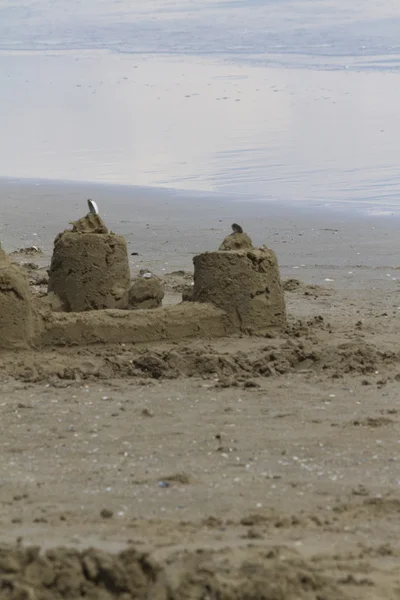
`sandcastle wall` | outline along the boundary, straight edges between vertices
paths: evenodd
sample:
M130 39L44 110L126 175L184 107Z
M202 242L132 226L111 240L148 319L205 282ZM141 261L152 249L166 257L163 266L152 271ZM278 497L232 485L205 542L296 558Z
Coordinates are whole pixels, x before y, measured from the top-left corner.
M260 333L272 327L282 327L286 321L286 311L277 258L274 252L267 248L253 249L225 250L200 254L194 258L194 276L193 301L211 303L224 311L227 315L233 328L249 333Z
M165 340L174 341L192 337L203 338L223 337L232 333L231 325L223 311L212 305L185 303L153 310L136 310L132 311L114 310L107 310L76 313L52 313L43 321L35 341L38 346L71 345L81 345L101 343L141 343Z
M226 238L218 251L200 254L194 258L194 283L191 301L179 305L147 310L141 307L159 306L164 293L162 283L156 279L138 280L131 285L127 246L123 238L109 232L97 214L90 214L73 224L73 228L57 236L50 268L48 289L52 294L45 298L32 300L28 282L21 269L10 261L0 247L0 347L57 345L134 342L170 341L193 337L217 337L229 335L239 331L252 334L261 334L270 328L283 326L286 321L285 305L276 254L268 248L254 249L250 237L242 232L235 232ZM60 312L54 311L53 296L59 298Z
M34 321L32 307L32 301L28 281L25 275L19 267L11 262L3 250L0 247L0 348L25 347L29 345L33 335L33 327Z
M63 311L76 312L112 308L126 308L128 304L128 295L130 283L130 271L126 241L123 237L110 233L97 215L89 215L72 224L74 229L65 231L56 238L49 274L48 291L54 293L60 299Z

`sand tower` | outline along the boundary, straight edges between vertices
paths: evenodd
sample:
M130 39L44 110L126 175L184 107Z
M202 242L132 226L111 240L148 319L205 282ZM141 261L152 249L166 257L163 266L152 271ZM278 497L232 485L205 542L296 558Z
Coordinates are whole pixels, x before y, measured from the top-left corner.
M0 347L23 347L28 346L33 334L33 319L31 299L31 295L27 278L20 268L16 265L12 263L4 251L0 248Z
M194 258L194 284L192 300L196 302L209 302L224 310L227 314L233 327L245 332L256 334L261 333L270 328L283 326L286 322L286 315L283 291L281 283L277 258L274 252L268 248L254 248L249 237L241 231L233 232L223 242L218 251L200 254Z
M48 292L54 292L61 302L63 310L75 312L111 308L128 308L128 293L130 285L130 270L126 243L123 237L110 233L98 214L90 213L84 217L73 223L72 230L67 230L57 236L54 243L54 249L49 274Z

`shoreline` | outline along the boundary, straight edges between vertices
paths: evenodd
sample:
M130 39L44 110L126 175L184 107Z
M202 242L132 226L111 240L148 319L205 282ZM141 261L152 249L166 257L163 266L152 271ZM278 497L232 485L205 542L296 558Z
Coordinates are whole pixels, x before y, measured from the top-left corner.
M189 199L211 203L216 202L234 204L245 203L260 206L273 205L283 209L292 209L300 213L315 210L330 212L336 214L374 216L400 216L400 203L383 203L379 204L369 201L356 200L340 201L317 201L311 198L307 202L283 199L276 197L262 197L258 194L248 194L236 192L216 192L197 189L185 189L156 185L150 186L135 184L88 180L37 178L10 176L0 176L0 196L18 187L47 187L62 193L62 188L68 188L76 193L80 187L83 191L97 190L101 193L107 190L131 193L136 197L140 195L153 200L168 198L174 198L178 200L184 200Z
M254 244L258 246L265 244L275 250L282 269L305 271L309 284L321 278L322 270L357 268L365 279L365 269L396 268L400 261L397 257L398 237L398 214L373 215L349 205L347 210L333 206L304 206L230 196L188 193L164 189L108 184L30 180L12 181L0 178L0 201L2 208L2 221L0 225L0 239L6 252L34 245L43 249L43 259L50 260L54 240L57 234L67 228L70 222L86 214L87 208L86 199L90 197L96 200L101 214L109 228L125 237L131 255L131 269L148 268L160 274L179 269L192 270L192 256L200 252L215 249L230 230L231 223L239 222L253 239Z

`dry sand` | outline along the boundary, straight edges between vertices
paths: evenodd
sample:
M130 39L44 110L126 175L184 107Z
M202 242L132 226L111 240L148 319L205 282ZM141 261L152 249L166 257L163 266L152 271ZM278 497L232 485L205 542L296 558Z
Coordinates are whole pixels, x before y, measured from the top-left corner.
M400 588L398 527L400 442L398 434L400 362L399 285L394 221L348 217L275 210L261 207L258 228L245 227L257 244L263 235L277 253L284 282L288 325L281 334L137 345L128 343L0 354L2 389L0 412L3 428L0 468L0 517L4 549L0 554L0 598L152 598L285 599L398 598ZM204 249L215 249L223 236L211 230L212 212L194 220L178 221L184 204L163 227L155 216L153 243L141 241L152 234L137 230L135 250L141 256L134 268L145 265L164 277L167 304L176 302L190 279L190 261L183 251L196 253L195 246L203 235ZM50 243L43 232L44 253L20 252L12 258L24 264L35 295L46 290ZM243 222L246 209L249 221L256 224L255 207L238 205L218 209L224 222ZM49 237L66 227L53 215ZM180 240L180 244L166 244L160 259L160 239ZM181 272L166 276L162 269L172 271L180 260ZM4 246L11 251L11 233ZM42 553L26 547L40 545ZM32 214L29 227L37 225Z

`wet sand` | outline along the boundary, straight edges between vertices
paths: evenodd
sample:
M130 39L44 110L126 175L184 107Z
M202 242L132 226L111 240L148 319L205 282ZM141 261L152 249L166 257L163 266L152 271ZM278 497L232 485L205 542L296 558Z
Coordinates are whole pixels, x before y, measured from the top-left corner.
M37 245L44 250L46 261L50 259L54 238L74 220L86 214L87 208L86 198L92 198L98 203L100 210L110 229L125 237L130 253L137 252L138 256L130 256L133 271L145 265L158 274L178 269L191 269L193 256L201 251L215 249L230 230L232 222L240 222L251 234L255 245L268 244L278 255L281 267L297 274L308 280L322 281L337 269L396 267L400 259L397 253L398 212L377 205L361 204L344 206L337 203L327 204L323 202L304 205L268 201L236 195L221 195L162 189L87 183L67 183L33 180L0 180L0 201L2 209L2 221L0 225L0 239L5 250L10 252L22 247Z
M161 600L270 598L316 600L399 598L399 385L400 380L398 209L399 185L396 159L399 135L398 10L392 1L324 1L266 0L192 2L92 0L64 5L46 0L17 0L0 9L0 108L2 176L17 176L16 180L0 179L0 242L27 274L35 302L45 295L54 237L87 211L86 198L95 199L108 226L127 240L132 278L145 268L158 275L165 286L164 316L192 281L194 255L217 248L234 221L240 223L258 245L266 244L278 254L288 316L287 327L263 335L172 339L154 311L149 323L169 338L147 344L116 336L113 344L100 326L101 343L84 346L76 331L64 345L0 352L1 401L0 512L0 600L75 598ZM24 298L19 286L8 287L10 314L16 315ZM25 180L21 177L90 180L108 185ZM110 186L111 182L133 183L148 187Z
M110 598L128 598L140 587L139 597L199 598L204 590L224 598L262 597L269 585L283 598L395 598L399 586L398 565L400 550L396 518L399 500L398 461L398 381L400 372L397 219L323 207L306 208L154 192L143 189L52 184L1 184L4 212L1 236L7 252L36 242L46 251L38 258L21 253L13 257L19 263L49 264L53 236L86 211L85 197L96 199L110 228L126 236L130 248L132 274L144 264L165 279L170 302L179 302L181 285L190 280L192 255L218 246L233 220L242 224L257 244L266 243L277 252L284 284L289 324L280 334L145 344L116 344L1 353L2 395L0 411L3 428L1 461L0 516L3 542L15 546L6 548L8 579L17 588L35 589L36 597L76 597L78 588ZM33 543L45 549L68 545L77 551L92 546L110 554L132 547L135 551L112 565L108 554L67 555L58 549L45 558L28 557L14 545L17 540L24 547ZM34 290L42 290L45 277L35 286L35 268L28 268ZM188 272L186 281L182 274L166 275L179 268ZM143 562L142 552L148 553L152 568Z

